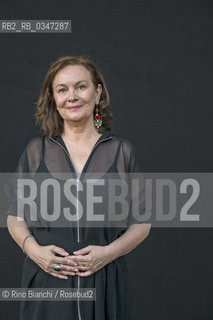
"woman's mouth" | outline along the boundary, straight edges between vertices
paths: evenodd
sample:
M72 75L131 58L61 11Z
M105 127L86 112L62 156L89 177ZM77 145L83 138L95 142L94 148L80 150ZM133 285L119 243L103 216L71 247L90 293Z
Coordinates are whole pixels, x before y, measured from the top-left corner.
M75 106L70 106L66 108L70 110L75 110L80 108L81 106L82 105L77 105Z

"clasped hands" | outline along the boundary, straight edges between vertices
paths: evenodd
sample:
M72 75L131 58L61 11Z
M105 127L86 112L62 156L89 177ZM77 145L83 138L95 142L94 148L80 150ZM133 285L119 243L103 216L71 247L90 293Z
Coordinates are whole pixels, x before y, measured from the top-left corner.
M112 261L110 258L110 254L107 246L102 246L90 245L75 252L71 255L62 248L54 245L50 245L48 246L40 246L39 254L36 258L32 259L46 272L58 278L63 279L68 279L68 276L73 276L77 275L82 277L86 277L91 275L99 270L107 264ZM61 271L55 271L53 267L57 264L60 264Z

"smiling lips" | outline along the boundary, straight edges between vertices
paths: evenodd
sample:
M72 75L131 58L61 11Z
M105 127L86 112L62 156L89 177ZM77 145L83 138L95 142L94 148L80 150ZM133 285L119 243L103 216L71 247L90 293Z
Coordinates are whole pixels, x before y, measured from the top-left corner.
M80 108L81 106L82 105L77 105L75 106L71 106L66 109L72 110L75 110Z

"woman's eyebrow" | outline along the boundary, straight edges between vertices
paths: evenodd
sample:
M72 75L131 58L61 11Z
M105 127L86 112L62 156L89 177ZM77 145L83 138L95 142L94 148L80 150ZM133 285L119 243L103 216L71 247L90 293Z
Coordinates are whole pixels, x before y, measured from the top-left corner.
M81 80L75 83L75 85L76 85L82 82L87 82L88 84L88 81L86 80ZM61 86L66 86L66 84L62 84L64 83L60 84L57 84L56 87Z

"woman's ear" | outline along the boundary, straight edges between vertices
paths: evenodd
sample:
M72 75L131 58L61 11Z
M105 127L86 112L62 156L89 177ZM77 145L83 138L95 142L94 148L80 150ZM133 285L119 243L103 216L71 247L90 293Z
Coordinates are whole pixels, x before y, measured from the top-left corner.
M96 100L96 104L99 104L99 102L101 95L102 91L102 87L101 84L98 84L98 86L96 90L97 94Z

